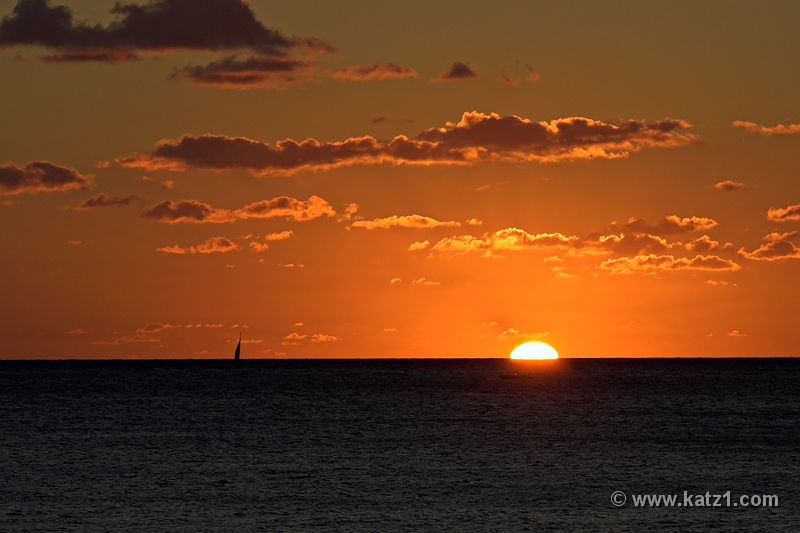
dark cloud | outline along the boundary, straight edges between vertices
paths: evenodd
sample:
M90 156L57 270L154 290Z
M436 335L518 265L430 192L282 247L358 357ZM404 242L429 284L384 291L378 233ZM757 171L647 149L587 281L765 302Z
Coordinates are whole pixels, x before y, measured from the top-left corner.
M310 63L290 58L258 57L251 57L240 59L236 54L202 66L191 65L176 70L170 75L170 79L174 81L189 80L198 85L211 85L223 87L240 88L264 87L273 88L280 88L293 84L305 83L311 80L314 66Z
M102 193L97 196L86 200L74 208L78 210L86 210L105 207L116 206L127 206L136 203L141 203L143 199L134 195L130 195L126 197L109 197L104 193Z
M693 216L686 218L681 218L674 215L670 215L654 224L649 223L642 219L631 218L625 224L612 223L606 231L638 234L665 235L675 234L698 231L704 231L719 225L714 219Z
M300 142L290 139L279 141L274 147L251 139L208 134L199 137L186 135L177 140L161 140L153 152L120 158L115 161L122 166L149 169L184 170L188 168L227 169L246 169L257 175L274 174L289 174L304 170L319 170L354 164L476 164L501 160L523 162L531 161L550 162L594 158L612 158L625 157L631 152L650 147L676 147L699 143L696 136L677 132L691 126L682 120L664 120L651 123L629 121L616 125L579 117L560 119L549 122L534 122L520 117L471 112L464 113L459 123L447 123L444 127L425 130L414 139L399 135L390 141L380 141L370 136L354 137L338 142L327 142L310 139Z
M173 223L194 222L192 223L215 222L226 222L230 221L227 211L214 209L210 205L193 200L182 200L178 202L168 201L164 201L156 205L144 212L142 216L155 219L160 222Z
M334 78L343 80L356 81L381 80L412 77L416 78L418 74L413 68L400 66L394 63L376 63L368 65L362 65L350 66L337 70L331 70L330 75Z
M768 211L768 219L774 221L796 221L800 220L800 203L795 205L792 205L785 208L770 208Z
M255 15L245 0L152 0L144 5L116 2L110 11L116 18L106 26L76 21L70 8L61 5L51 6L49 0L18 0L13 12L0 21L0 48L25 45L42 46L53 52L41 58L45 61L55 63L102 62L108 63L138 61L141 53L160 53L178 50L188 50L245 53L253 56L242 60L235 55L201 66L188 66L173 72L171 79L178 80L186 79L198 84L245 88L250 87L281 87L289 84L310 81L310 64L295 57L299 54L306 57L319 53L335 52L333 45L321 39L285 36L278 30L266 27Z
M451 65L449 69L433 80L436 81L444 81L467 80L477 78L479 75L466 64L460 62L456 62Z
M222 51L248 49L270 56L285 56L291 49L299 47L322 51L332 51L333 47L324 41L305 38L288 38L277 30L265 27L256 17L248 3L240 0L153 0L144 5L116 2L110 11L117 18L106 27L74 21L72 10L65 6L51 7L49 0L19 0L10 16L4 17L0 24L0 46L38 45L72 54L85 51L96 53L107 51L147 51L160 52L177 49Z
M796 258L800 259L800 249L789 240L796 236L796 232L791 232L780 234L774 232L764 237L765 243L751 252L747 252L742 247L737 253L748 259L754 260L775 261L790 258Z
M152 218L158 221L171 224L180 223L223 223L232 222L236 220L254 218L271 218L282 217L300 221L309 220L323 216L334 216L335 212L328 202L317 196L311 196L308 200L304 201L289 197L278 197L253 203L236 210L216 209L209 205L195 200L165 201L154 206L143 213L143 217Z
M81 175L74 169L55 165L47 161L35 161L27 164L20 168L10 162L0 166L0 195L8 195L49 191L85 190L91 188L93 184L93 177L89 175Z

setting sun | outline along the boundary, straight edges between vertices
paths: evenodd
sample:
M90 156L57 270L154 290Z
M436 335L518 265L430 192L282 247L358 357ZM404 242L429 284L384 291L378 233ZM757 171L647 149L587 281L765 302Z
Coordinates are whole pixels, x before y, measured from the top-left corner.
M548 344L537 341L533 341L529 342L526 342L516 347L510 355L510 359L521 360L547 360L558 359L558 354L556 350Z

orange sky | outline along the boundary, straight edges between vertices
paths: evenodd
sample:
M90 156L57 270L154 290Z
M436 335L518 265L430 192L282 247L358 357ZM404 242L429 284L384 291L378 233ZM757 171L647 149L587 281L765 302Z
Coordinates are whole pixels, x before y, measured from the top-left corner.
M797 314L800 266L800 73L794 66L800 54L800 6L795 2L529 2L349 2L202 0L161 0L139 5L94 1L0 0L0 193L2 298L0 302L0 358L230 358L241 331L244 357L505 357L520 341L536 339L552 344L563 357L800 356Z

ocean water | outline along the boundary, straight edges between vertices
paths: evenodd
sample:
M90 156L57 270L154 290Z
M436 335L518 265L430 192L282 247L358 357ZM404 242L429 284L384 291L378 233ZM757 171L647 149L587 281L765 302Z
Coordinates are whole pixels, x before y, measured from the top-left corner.
M800 531L800 360L780 359L564 360L523 369L509 360L410 360L244 361L244 368L234 369L232 361L74 362L0 362L0 531L358 532L409 531L481 532L485 531L702 532ZM694 503L697 495L731 493L716 506L634 506L633 495L677 494L683 503L685 490ZM732 506L742 495L778 495L778 507ZM625 492L626 504L616 507L610 499L615 490ZM514 370L526 373L525 379L500 379Z

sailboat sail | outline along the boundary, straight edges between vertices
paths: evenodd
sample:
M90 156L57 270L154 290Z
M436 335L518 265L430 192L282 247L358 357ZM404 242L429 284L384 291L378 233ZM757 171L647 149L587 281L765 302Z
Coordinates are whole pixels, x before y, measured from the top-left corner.
M238 361L240 359L241 345L241 335L240 333L240 338L236 348L235 351L234 359Z

